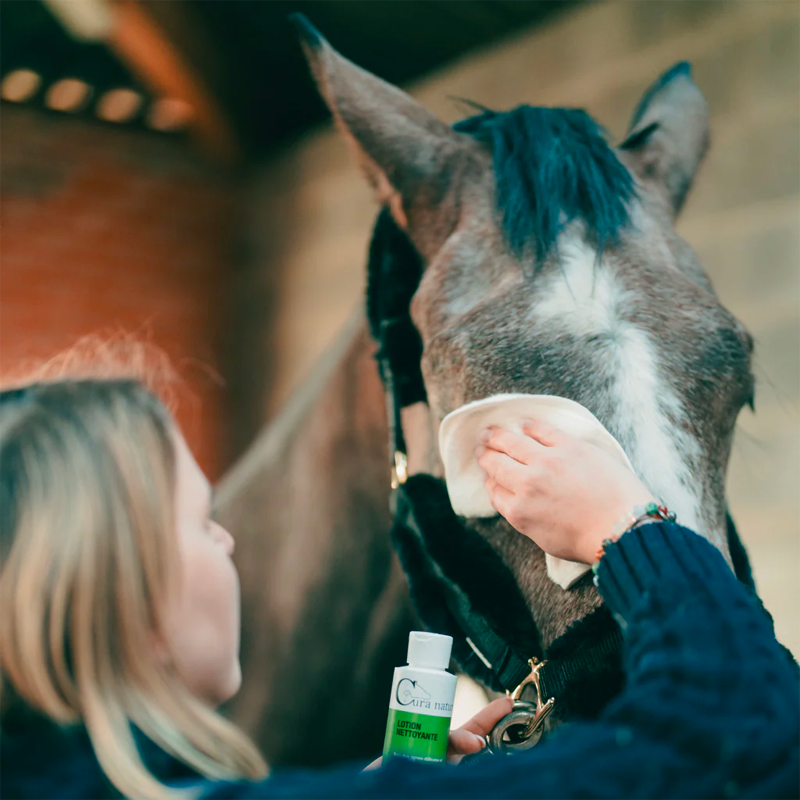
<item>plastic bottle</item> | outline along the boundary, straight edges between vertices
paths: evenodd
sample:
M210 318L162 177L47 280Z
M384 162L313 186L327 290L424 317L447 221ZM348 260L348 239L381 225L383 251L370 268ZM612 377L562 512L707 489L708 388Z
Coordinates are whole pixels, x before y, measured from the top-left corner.
M383 757L402 756L416 760L441 762L445 760L457 678L445 670L449 663L453 640L450 636L415 631L410 633L407 659L409 665L395 668L383 753Z

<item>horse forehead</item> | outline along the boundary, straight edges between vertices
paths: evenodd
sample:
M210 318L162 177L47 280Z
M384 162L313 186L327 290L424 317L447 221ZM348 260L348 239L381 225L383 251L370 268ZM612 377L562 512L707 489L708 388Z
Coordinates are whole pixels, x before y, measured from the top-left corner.
M461 340L472 330L500 324L496 335L525 339L545 337L549 327L581 337L615 332L624 322L635 320L642 329L660 337L678 333L679 324L664 323L664 314L649 315L656 308L668 312L671 307L680 307L682 323L691 317L703 327L714 327L726 316L716 297L669 263L660 263L657 270L644 259L639 264L613 256L600 258L596 249L578 235L560 239L556 254L545 269L533 271L533 266L520 263L504 254L494 256L480 246L449 253L425 279L415 300L419 307L435 310L435 323L428 331L434 335L447 333Z
M450 360L462 363L475 341L486 341L489 331L493 342L522 352L557 347L563 333L568 335L569 350L623 343L633 329L651 340L652 350L668 368L684 371L713 345L713 334L743 327L720 303L712 289L698 261L691 270L684 269L685 248L676 248L676 237L654 236L651 229L630 231L622 244L601 254L587 241L582 223L574 222L563 231L549 259L540 267L511 255L503 245L502 232L482 218L479 225L471 224L452 237L426 271L411 311L427 346L436 353L435 363L445 368ZM642 213L637 216L637 227L642 223Z

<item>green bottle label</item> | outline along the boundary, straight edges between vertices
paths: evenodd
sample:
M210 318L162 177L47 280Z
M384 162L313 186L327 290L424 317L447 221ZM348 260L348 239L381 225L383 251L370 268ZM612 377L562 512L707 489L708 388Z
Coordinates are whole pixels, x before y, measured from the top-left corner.
M416 760L441 762L445 760L446 756L450 723L450 717L435 716L411 712L390 708L382 757L401 756Z

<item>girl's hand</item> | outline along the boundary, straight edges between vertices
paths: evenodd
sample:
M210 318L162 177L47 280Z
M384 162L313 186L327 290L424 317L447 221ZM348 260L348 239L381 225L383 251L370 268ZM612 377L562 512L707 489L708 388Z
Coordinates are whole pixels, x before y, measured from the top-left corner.
M487 474L486 486L493 506L516 529L533 540L545 552L558 558L592 564L603 540L611 535L615 525L636 506L653 501L652 495L634 473L598 447L570 436L542 422L530 421L523 425L523 436L501 428L491 428L483 434L483 445L477 449L478 463Z
M509 698L501 698L491 702L460 728L450 731L448 739L447 759L448 763L456 764L465 756L478 752L486 746L486 738L495 725L512 710L513 704ZM381 766L382 759L378 758L366 767L364 771L375 769Z
M491 702L460 728L449 732L447 757L448 763L458 763L464 756L476 753L483 749L486 745L486 738L496 724L512 710L513 702L508 698L500 698Z

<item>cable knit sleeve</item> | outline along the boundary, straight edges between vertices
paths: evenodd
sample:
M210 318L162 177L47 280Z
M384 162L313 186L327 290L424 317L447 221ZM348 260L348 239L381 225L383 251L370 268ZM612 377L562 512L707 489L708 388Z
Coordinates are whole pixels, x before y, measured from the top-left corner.
M598 589L624 629L627 648L625 656L626 689L606 711L604 721L627 724L651 740L669 746L686 766L706 767L708 784L697 785L697 794L734 796L752 786L779 776L781 764L797 763L799 692L796 666L774 637L769 619L754 596L740 585L717 550L699 536L673 523L650 524L625 535L618 543L609 547L598 568Z

